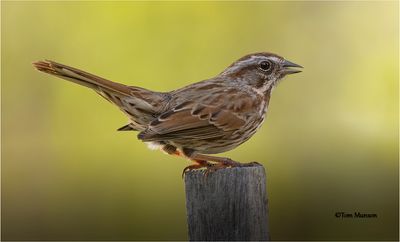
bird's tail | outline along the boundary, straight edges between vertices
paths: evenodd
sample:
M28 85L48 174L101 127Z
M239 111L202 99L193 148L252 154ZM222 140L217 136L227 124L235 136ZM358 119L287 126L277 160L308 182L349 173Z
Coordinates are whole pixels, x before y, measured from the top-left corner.
M110 81L105 79L78 69L71 67L52 61L47 60L33 63L34 67L39 71L47 73L92 89L112 103L118 106L130 119L131 123L119 130L143 130L152 119L154 119L153 115L159 111L166 97L164 93L155 92L138 87L134 87Z
M131 91L131 90L128 86L118 83L113 82L97 76L78 69L55 62L53 61L47 60L45 61L40 61L33 63L34 67L38 70L61 78L93 89L96 91L100 91L105 90L121 95L129 96Z

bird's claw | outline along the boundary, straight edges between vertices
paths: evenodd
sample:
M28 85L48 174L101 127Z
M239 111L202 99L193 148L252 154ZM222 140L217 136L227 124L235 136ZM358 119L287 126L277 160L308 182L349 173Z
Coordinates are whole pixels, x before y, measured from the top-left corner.
M257 166L261 166L261 164L255 161L252 162L244 163L243 162L242 167L250 167Z
M204 167L206 167L208 170L208 167L212 166L214 164L211 164L207 162L201 162L201 163L190 165L184 168L182 172L182 178L184 178L184 177L186 173L187 172L191 172L189 171L200 169Z
M204 177L207 178L209 174L216 172L218 170L226 168L237 167L250 167L262 165L260 163L256 162L243 163L237 162L227 158L222 162L221 162L214 164L208 163L210 162L196 164L190 165L184 168L182 174L182 178L184 178L186 172L189 172L193 170L204 168L206 168L204 172Z

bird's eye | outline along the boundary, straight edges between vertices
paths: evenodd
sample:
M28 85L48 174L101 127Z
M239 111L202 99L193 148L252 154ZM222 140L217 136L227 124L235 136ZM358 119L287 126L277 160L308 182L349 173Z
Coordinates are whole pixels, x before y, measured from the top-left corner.
M263 71L267 71L271 69L272 65L270 61L263 61L260 63L260 67Z

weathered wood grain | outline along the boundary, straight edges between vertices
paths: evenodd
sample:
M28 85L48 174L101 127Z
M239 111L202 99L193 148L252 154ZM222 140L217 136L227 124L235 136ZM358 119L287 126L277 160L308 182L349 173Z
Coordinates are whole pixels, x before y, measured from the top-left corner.
M227 240L231 241L236 240L248 241L261 240L269 240L268 215L268 201L266 187L266 177L264 167L258 164L258 166L221 169L204 177L203 171L195 171L187 172L185 176L186 201L189 236L190 241L205 240Z

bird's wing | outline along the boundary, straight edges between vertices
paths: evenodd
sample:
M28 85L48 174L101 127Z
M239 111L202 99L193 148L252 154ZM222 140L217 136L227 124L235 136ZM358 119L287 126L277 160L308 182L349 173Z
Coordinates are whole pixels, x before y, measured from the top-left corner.
M235 131L246 125L246 114L250 112L254 112L254 107L257 100L252 95L241 92L232 92L230 93L225 92L213 98L219 98L220 101L212 100L211 96L202 97L195 101L185 101L180 103L170 110L165 112L152 121L147 129L139 134L139 139L146 141L179 140L197 139L200 140L222 137L227 134Z

